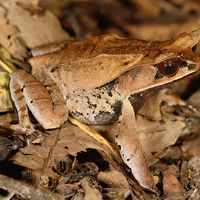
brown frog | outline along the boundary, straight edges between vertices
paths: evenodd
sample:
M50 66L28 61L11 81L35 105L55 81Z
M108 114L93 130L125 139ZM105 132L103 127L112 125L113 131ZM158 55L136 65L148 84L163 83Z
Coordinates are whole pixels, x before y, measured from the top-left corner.
M116 134L116 143L118 144L122 158L126 164L130 167L133 174L142 187L151 189L153 186L153 180L148 169L140 144L134 134L135 124L135 117L131 99L133 99L135 94L141 93L150 89L167 84L193 73L198 70L199 60L192 51L199 39L200 35L200 30L194 32L181 34L174 40L159 42L136 40L132 40L119 37L115 35L106 35L93 37L80 41L76 41L70 40L57 46L56 50L42 55L37 55L30 60L33 76L22 70L19 70L11 74L11 80L10 85L12 98L18 111L19 121L22 126L29 126L30 122L24 115L28 116L27 105L30 110L38 122L46 129L51 129L60 127L68 119L68 112L77 119L87 124L95 125L98 124L108 124L118 121L118 130ZM43 52L47 52L47 49L43 48Z

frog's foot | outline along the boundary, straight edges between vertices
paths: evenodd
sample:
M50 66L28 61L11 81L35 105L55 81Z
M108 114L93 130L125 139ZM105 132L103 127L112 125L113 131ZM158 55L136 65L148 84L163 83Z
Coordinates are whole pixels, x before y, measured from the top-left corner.
M64 122L67 118L68 110L67 112L66 106L64 101L53 101L52 97L51 97L46 89L41 82L40 82L30 74L22 70L18 70L10 75L11 78L10 83L10 88L11 96L15 104L16 108L18 112L19 122L22 127L30 127L30 121L28 117L28 112L27 105L30 110L37 121L41 124L43 128L47 129L51 129L60 127ZM54 92L54 98L56 95Z
M154 182L151 174L148 168L148 166L140 143L137 138L135 134L135 116L133 108L127 97L123 102L122 111L122 113L119 119L118 129L118 133L115 140L120 150L120 153L124 162L130 169L133 175L142 187L146 188L152 191L154 191Z

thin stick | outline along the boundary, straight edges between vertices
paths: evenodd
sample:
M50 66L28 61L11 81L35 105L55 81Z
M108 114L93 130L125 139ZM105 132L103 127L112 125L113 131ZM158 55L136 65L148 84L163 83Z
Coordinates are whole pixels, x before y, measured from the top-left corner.
M4 70L5 70L9 73L12 73L13 71L6 63L1 60L0 59L0 64Z
M118 161L122 159L121 158L119 154L115 148L103 137L96 131L88 126L71 117L68 117L68 121L77 126L82 130L85 132L94 139L100 143L105 145L109 150L112 156L114 156L114 158L118 160Z

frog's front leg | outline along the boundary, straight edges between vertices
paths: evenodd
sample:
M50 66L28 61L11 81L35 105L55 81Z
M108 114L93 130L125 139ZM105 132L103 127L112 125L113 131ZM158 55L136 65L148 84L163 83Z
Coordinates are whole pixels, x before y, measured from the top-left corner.
M47 90L43 85L43 84L30 74L22 70L18 70L10 75L11 80L10 83L11 98L12 98L14 102L18 112L19 122L21 125L26 127L30 125L28 118L28 112L26 104L30 110L37 121L41 124L43 128L47 129L51 129L60 127L67 118L68 116L68 111L66 108L65 102L60 101L60 102L53 101L52 97L50 95ZM61 91L56 91L59 92Z
M151 174L148 168L144 153L143 153L141 145L137 138L135 134L136 125L135 120L135 114L132 106L128 98L125 98L123 102L121 115L119 119L117 135L115 140L119 147L122 158L128 167L130 167L132 173L141 186L148 189L153 190L154 186L154 182Z

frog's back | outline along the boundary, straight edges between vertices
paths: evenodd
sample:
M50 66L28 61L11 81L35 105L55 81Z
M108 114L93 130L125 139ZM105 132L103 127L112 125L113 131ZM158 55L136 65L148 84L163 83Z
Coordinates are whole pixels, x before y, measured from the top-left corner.
M148 54L147 46L149 45L149 49L157 54L157 48L155 44L150 43L146 41L138 40L130 40L125 38L121 38L115 35L105 35L101 36L92 37L88 39L80 41L69 41L65 44L63 49L59 51L41 56L36 57L31 59L30 62L32 66L32 73L35 74L41 69L47 68L50 73L54 73L61 74L66 81L70 92L84 89L86 90L96 88L105 84L113 80L118 77L125 72L133 68L135 65L140 64L145 62L148 63L150 62L150 57L145 57L145 54ZM145 60L144 57L149 59ZM153 53L152 60L153 63Z

